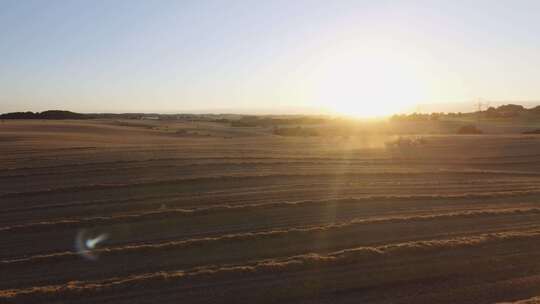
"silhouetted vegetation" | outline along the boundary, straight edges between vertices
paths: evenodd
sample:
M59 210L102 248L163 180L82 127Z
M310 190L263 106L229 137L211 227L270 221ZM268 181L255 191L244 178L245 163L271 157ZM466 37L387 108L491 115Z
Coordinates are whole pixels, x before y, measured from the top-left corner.
M436 121L448 115L452 115L453 114L459 116L462 114L460 112L459 115L458 115L454 113L444 114L446 113L433 113L427 114L418 113L414 113L410 114L403 114L393 115L390 120L397 121Z
M467 125L460 127L457 132L459 134L482 134L483 132L475 126L473 125Z
M521 117L540 118L540 106L528 109L520 105L509 104L496 107L490 107L486 110L467 113L434 113L426 114L422 113L402 114L391 116L391 121L430 121L446 119L466 118L473 119L471 118L482 119L509 119Z
M504 105L497 108L491 107L485 111L481 113L483 117L490 118L509 118L518 117L522 115L533 114L540 114L537 108L535 108L528 110L521 105L507 104L509 105Z
M88 119L93 117L85 114L76 113L68 111L52 110L41 112L17 112L2 114L0 115L0 119Z
M249 116L242 116L240 119L230 122L230 125L234 127L267 127L283 125L313 125L326 123L328 120L328 118L320 117L309 117L311 116L293 117L279 118L271 117Z
M42 112L17 112L0 114L0 119L122 119L183 121L196 122L200 121L227 124L233 127L246 128L254 127L269 128L287 126L291 127L302 126L313 126L339 122L339 119L326 116L292 115L267 115L263 116L230 114L169 114L147 113L93 113L85 114L59 110L51 110ZM394 115L389 119L393 122L440 122L456 120L510 120L523 119L529 121L540 120L540 106L528 109L520 105L508 104L497 107L490 107L483 111L464 113L458 112L442 113L444 112L402 114ZM287 131L277 131L288 133L309 133L314 131L310 130L305 132Z
M424 138L420 137L401 137L401 136L396 139L385 143L386 148L389 149L399 149L422 146L426 144L426 140Z

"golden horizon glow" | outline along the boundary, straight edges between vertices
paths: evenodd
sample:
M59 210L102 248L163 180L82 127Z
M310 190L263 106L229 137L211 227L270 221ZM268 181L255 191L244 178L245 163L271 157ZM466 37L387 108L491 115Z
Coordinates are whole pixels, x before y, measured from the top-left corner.
M382 117L413 110L416 105L427 98L429 90L422 66L412 58L389 49L366 49L351 47L344 48L327 52L325 59L320 62L317 68L314 95L317 105L325 108L332 112L344 115L366 118Z

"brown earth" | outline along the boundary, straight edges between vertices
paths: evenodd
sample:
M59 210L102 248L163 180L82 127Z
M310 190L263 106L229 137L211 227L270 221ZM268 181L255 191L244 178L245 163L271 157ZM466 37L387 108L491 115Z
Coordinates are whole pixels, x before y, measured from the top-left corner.
M540 289L540 136L531 135L453 135L425 136L421 144L390 148L384 143L393 140L387 136L351 137L280 137L263 128L231 128L217 123L187 122L89 120L85 121L8 121L0 124L0 303L496 303L500 302L537 303ZM105 234L109 237L92 251L95 260L84 259L75 249L75 238L83 231L90 237Z

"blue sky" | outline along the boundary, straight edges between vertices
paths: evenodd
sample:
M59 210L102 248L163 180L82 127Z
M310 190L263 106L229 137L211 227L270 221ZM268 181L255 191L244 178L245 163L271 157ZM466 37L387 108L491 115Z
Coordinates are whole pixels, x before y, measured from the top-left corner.
M236 112L272 112L333 110L358 114L375 115L411 109L417 103L438 103L467 102L477 98L521 101L540 100L540 36L539 1L197 1L20 1L0 0L0 112L27 110L66 109L85 112L187 112L191 111Z

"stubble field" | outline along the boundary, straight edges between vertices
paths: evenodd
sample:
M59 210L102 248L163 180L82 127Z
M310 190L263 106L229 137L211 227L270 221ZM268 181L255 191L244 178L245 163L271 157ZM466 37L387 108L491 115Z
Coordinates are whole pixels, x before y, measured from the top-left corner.
M148 121L89 120L85 121L5 121L0 127L0 303L490 303L524 301L534 302L540 291L540 136L528 135L425 136L419 145L391 147L385 145L392 137L282 137L254 128L231 128L215 123L168 123ZM77 252L76 238L90 239L105 236L92 250Z

